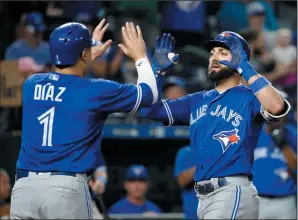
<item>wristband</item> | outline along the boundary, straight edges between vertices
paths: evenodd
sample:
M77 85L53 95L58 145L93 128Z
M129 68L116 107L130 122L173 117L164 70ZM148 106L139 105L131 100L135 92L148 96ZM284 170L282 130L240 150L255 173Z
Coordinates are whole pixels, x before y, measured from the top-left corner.
M249 62L245 62L243 63L241 64L243 65L239 65L241 66L237 68L237 70L242 77L248 82L250 78L256 75L257 75L257 73L253 68Z
M254 94L255 95L256 95L263 89L272 84L263 76L259 78L253 82L250 86L250 87L252 90Z
M107 182L107 178L103 176L98 176L96 180L96 181L100 181L101 182L105 185Z

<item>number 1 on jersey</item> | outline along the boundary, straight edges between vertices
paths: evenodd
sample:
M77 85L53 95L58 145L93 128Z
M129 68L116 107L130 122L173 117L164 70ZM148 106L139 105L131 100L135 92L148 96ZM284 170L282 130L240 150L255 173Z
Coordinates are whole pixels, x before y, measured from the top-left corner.
M54 119L55 107L53 107L47 111L43 114L38 117L37 119L38 119L40 124L43 124L43 137L42 146L52 146L52 139L53 123Z

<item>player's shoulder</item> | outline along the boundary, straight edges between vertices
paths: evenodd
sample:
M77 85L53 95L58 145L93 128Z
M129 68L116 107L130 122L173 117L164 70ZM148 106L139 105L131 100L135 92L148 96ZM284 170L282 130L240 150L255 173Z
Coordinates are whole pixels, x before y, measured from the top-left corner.
M242 84L241 85L234 87L229 90L230 93L236 96L241 96L242 99L246 99L247 100L256 98L255 97L255 96L251 88L248 87Z
M34 84L39 82L45 79L49 76L50 73L36 73L38 74L34 74L30 76L26 79L24 83L27 84Z
M197 100L202 99L203 95L206 91L204 91L206 90L202 91L191 93L187 95L190 100Z
M113 88L118 86L122 84L117 83L117 82L105 79L99 78L88 78L88 81L91 86L95 86L96 87L100 85L102 87L99 87L104 89L108 88Z
M111 95L115 93L117 94L120 91L130 85L126 84L122 84L115 81L108 80L100 78L89 78L88 80L90 87L94 89L99 92L102 91L104 91L104 93L100 93L107 95L107 94Z

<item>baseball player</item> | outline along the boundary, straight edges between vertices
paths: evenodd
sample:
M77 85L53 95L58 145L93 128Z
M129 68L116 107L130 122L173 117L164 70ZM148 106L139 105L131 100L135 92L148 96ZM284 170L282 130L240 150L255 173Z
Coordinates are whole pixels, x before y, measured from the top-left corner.
M157 101L157 92L156 79L146 55L146 48L139 25L135 27L133 23L127 23L122 29L125 45L118 45L126 55L130 56L135 62L139 76L137 85L127 85L101 79L87 79L82 76L91 61L102 55L107 48L111 45L112 41L108 40L104 44L100 43L108 26L103 19L95 29L92 38L86 26L79 23L67 23L58 27L51 33L49 41L52 61L56 67L54 72L38 74L32 76L26 80L23 86L23 121L22 144L17 163L16 182L12 190L11 203L11 219L59 219L63 218L72 219L92 219L92 213L90 207L90 195L88 189L86 173L96 168L100 164L101 151L100 147L104 122L110 113L117 112L134 112L140 107L148 107Z
M233 32L226 31L219 34L215 39L205 43L204 46L210 53L208 76L215 84L215 89L194 93L175 100L161 100L159 95L159 100L152 107L142 109L143 116L156 121L160 121L165 125L189 125L191 144L195 157L196 166L195 177L195 189L199 198L198 213L199 219L224 219L228 218L235 219L243 218L250 219L257 219L259 212L259 199L255 188L251 181L251 168L253 160L253 154L262 125L262 121L267 120L271 122L280 120L290 109L290 104L280 96L278 92L267 79L256 72L249 63L250 51L248 44L241 36ZM170 34L163 34L162 38L158 37L156 41L155 54L153 62L153 68L158 75L157 80L159 94L166 69L174 63L169 60L173 56L174 40ZM241 84L241 75L250 87Z
M270 125L265 125L261 132L254 154L253 173L254 175L253 182L257 189L260 198L259 219L296 219L296 186L294 176L293 178L291 167L282 148L287 146L278 145L271 134L275 130L271 131ZM297 165L297 161L296 159L295 169Z

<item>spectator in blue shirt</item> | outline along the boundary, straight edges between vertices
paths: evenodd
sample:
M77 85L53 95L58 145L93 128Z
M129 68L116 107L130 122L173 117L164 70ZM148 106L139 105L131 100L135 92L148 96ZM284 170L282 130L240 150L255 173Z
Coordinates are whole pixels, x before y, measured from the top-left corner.
M198 219L197 215L198 199L194 190L194 181L195 165L195 161L193 156L194 154L191 148L191 146L186 146L178 150L175 160L175 165L174 174L178 184L181 188L182 196L183 208L184 218L187 219Z
M49 46L47 42L43 41L43 33L46 28L44 23L42 14L38 12L32 12L25 15L24 26L24 35L23 39L18 40L14 42L6 49L5 56L5 60L17 60L23 57L32 57L37 64L42 65L51 63L50 55Z
M145 196L149 186L148 179L149 181L148 173L147 169L142 165L131 165L127 170L126 176L124 184L124 187L127 193L126 197L120 200L113 205L111 207L108 212L111 214L140 214L149 215L151 214L156 215L161 212L158 206L152 202L146 199L146 196Z

